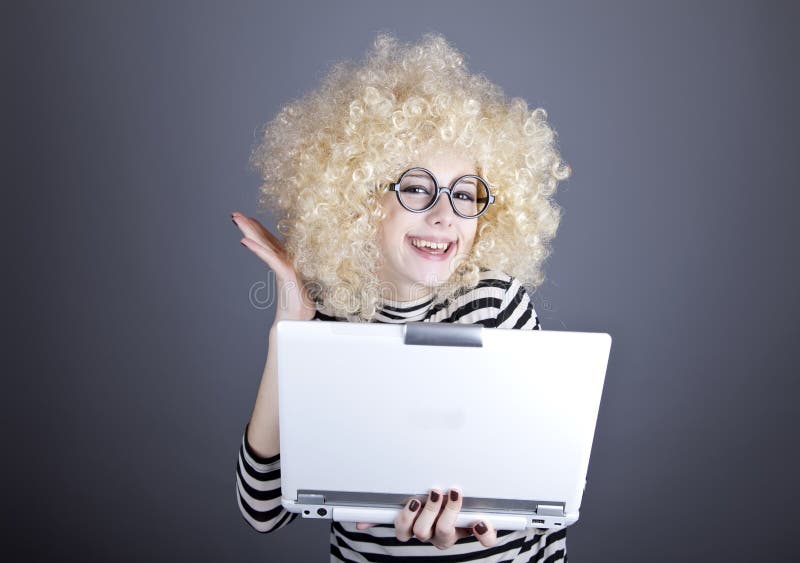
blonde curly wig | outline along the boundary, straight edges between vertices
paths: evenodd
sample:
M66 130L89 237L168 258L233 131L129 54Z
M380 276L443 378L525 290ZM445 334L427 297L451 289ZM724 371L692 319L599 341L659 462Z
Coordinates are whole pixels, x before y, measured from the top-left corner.
M263 177L259 207L269 209L278 220L278 231L284 235L287 252L316 300L334 315L367 321L374 317L380 302L380 282L376 275L381 258L377 234L383 215L380 201L387 185L433 150L450 147L469 156L496 196L496 201L480 219L473 249L445 284L433 289L440 300L477 285L480 269L497 269L516 277L533 289L544 281L542 269L562 214L553 197L558 182L571 174L556 148L555 135L542 108L530 110L522 98L507 99L499 88L484 77L468 72L462 55L440 35L430 34L417 43L403 44L390 35L381 34L361 64L346 62L334 66L318 89L287 105L267 124L250 160Z

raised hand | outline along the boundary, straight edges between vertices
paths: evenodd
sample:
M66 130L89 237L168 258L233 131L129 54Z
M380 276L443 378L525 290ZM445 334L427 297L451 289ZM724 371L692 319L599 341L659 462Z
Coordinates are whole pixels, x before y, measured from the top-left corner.
M303 283L287 256L285 249L282 243L256 219L248 217L238 212L233 212L231 216L234 223L240 230L244 236L240 242L257 256L273 270L277 278L278 300L274 323L280 320L309 320L313 318L315 311L315 305Z

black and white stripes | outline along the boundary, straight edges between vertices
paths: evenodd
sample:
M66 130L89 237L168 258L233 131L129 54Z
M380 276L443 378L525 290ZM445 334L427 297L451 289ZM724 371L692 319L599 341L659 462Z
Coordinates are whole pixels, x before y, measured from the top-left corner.
M497 535L498 541L493 547L485 548L473 536L458 540L456 544L446 550L440 550L430 544L421 542L413 538L404 544L395 538L394 528L390 525L382 525L359 532L353 523L334 523L331 527L331 561L358 562L381 562L424 561L430 558L444 562L461 561L484 562L512 562L519 563L531 561L566 562L566 530L562 529L551 533L541 530L531 530L527 532L499 531Z
M279 455L269 458L261 458L252 450L247 441L247 427L246 427L239 450L236 474L237 497L241 513L245 520L255 529L260 532L269 532L279 529L295 519L299 515L286 511L281 504L280 471L280 462Z
M562 529L549 533L543 530L499 531L497 545L486 549L473 537L463 538L448 550L440 550L431 544L412 539L404 544L396 539L393 525L381 525L362 531L357 530L354 523L333 522L331 526L330 561L367 562L436 560L445 562L468 561L518 563L530 561L551 563L567 561L566 546L566 530ZM389 323L404 323L417 321L479 324L491 328L539 330L539 322L529 296L518 280L498 271L483 271L478 286L445 303L437 303L428 298L406 303L384 302L374 322ZM239 451L236 478L237 497L242 517L258 532L272 532L292 522L298 516L283 509L280 502L280 457L261 458L248 446L246 428ZM318 311L315 320L343 320Z

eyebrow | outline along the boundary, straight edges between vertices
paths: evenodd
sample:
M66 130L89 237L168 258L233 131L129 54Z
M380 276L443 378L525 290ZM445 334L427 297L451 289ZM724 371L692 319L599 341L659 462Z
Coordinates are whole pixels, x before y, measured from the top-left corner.
M419 178L431 178L428 174L421 172L411 172L404 177ZM474 178L465 178L458 183L463 184L468 184L472 186L477 186L477 180ZM458 178L459 176L455 177Z

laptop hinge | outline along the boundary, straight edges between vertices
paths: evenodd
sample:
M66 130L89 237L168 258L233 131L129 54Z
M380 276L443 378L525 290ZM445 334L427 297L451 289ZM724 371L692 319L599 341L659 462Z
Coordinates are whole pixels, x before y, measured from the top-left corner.
M409 345L440 346L467 347L482 347L482 325L464 325L449 323L438 323L412 322L404 325L404 344Z
M564 506L562 505L538 504L536 510L537 515L546 516L565 517Z
M381 508L401 508L410 496L424 497L425 496L396 493L385 493L317 490L302 489L297 491L297 504L321 507L326 506L351 506ZM565 503L554 501L522 500L465 497L462 502L462 510L469 511L499 511L518 514L533 514L544 517L565 517Z

